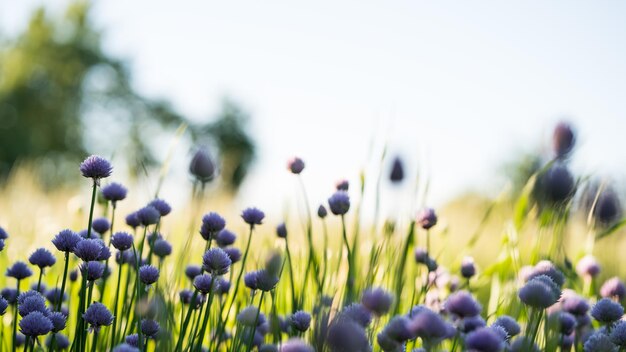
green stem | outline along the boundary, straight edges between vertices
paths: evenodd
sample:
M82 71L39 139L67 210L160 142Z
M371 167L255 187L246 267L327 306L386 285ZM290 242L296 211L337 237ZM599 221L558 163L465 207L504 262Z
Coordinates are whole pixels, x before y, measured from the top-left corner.
M14 306L13 319L12 340L13 344L12 349L13 352L15 352L17 347L16 345L17 327L17 318L18 314L17 309L17 304L16 302ZM17 292L16 297L20 295L19 294L20 281L18 278L16 288L17 288Z
M354 279L353 264L353 254L350 248L350 246L347 238L347 234L345 220L345 216L341 214L342 230L342 234L344 242L348 255L348 274L346 284L347 289L345 298L344 303L352 302L353 298Z
M61 286L61 290L60 295L58 298L57 307L57 311L61 311L61 308L65 290L69 263L69 253L71 252L65 252L65 256L64 269L62 281Z
M186 334L187 327L189 323L192 313L193 309L193 305L195 305L198 292L199 291L195 290L191 298L187 312L182 327L176 346L175 351L180 351L182 347L182 343L183 339Z
M113 312L114 317L113 322L111 338L111 346L115 346L117 320L118 320L118 306L119 298L118 300L122 274L123 265L120 263L118 266L118 276L115 299L114 307Z
M254 325L251 332L247 346L247 351L250 352L253 344L254 339L254 335L255 335L261 308L265 292L266 291L262 291L261 294L258 307L257 313L255 319Z
M42 268L40 268L40 272L37 285L37 292L40 292L42 277L43 277L43 273L44 269Z
M286 237L285 240L285 244L286 248L287 258L289 265L290 282L291 286L292 296L292 311L297 311L296 306L297 308L297 298L296 294L295 283L293 275L293 266L291 254L288 244L288 241Z
M213 289L214 281L217 279L214 277L212 277L211 284L209 288L209 294L208 301L206 305L206 309L204 315L204 317L201 330L197 340L198 342L197 346L195 350L198 351L196 352L201 351L205 333L208 322L210 315L210 310L213 298Z

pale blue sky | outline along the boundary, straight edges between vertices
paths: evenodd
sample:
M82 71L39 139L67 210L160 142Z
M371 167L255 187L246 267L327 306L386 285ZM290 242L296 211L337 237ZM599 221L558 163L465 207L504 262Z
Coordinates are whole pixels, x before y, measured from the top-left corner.
M546 145L554 122L566 115L581 131L574 166L580 171L608 174L624 180L626 150L626 2L620 1L355 1L199 1L109 0L95 2L94 20L105 30L106 50L131 62L136 86L144 94L167 98L183 113L193 118L204 118L216 112L221 96L230 95L246 106L254 117L253 128L260 146L260 158L246 187L244 203L269 204L283 199L287 192L278 184L289 180L284 170L285 160L292 154L302 155L309 165L305 176L315 202L325 198L338 177L354 178L365 159L371 135L390 138L390 151L407 156L412 167L418 163L432 176L430 203L438 204L466 189L483 189L493 191L499 166L509 153ZM42 0L0 0L0 29L11 32L23 26L28 11ZM54 12L66 1L46 1Z

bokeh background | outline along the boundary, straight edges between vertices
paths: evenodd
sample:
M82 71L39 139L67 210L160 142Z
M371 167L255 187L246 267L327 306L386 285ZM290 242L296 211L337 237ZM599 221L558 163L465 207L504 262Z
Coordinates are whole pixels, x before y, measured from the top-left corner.
M222 165L221 180L213 185L215 204L235 213L248 204L262 207L278 221L297 188L284 168L291 155L302 156L308 167L303 175L312 204L324 202L339 178L357 184L361 174L387 173L392 157L401 156L409 179L429 180L421 189L426 203L443 210L443 219L460 236L467 236L480 220L483 208L504 192L514 193L549 154L552 129L557 121L569 120L577 129L577 146L570 165L578 176L611 180L622 195L626 163L626 101L626 3L569 1L478 4L460 1L423 2L317 1L307 4L284 1L253 2L135 1L0 0L0 177L3 187L1 224L8 227L14 213L40 214L45 220L25 225L29 232L55 233L63 223L50 209L62 214L85 210L84 189L77 189L77 165L87 155L95 152L113 160L116 180L132 185L136 207L151 198L158 186L159 173L164 172L161 196L183 210L189 194L188 162L196 146L208 146ZM383 213L414 212L409 192L384 183ZM375 209L365 209L364 217L370 221ZM495 227L494 233L501 231L502 218Z

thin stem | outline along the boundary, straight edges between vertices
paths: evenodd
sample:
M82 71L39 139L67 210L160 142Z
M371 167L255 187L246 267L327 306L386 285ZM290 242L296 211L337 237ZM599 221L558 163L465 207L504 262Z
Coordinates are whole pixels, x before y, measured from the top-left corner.
M42 268L40 268L40 272L37 285L37 292L40 292L42 277L43 277L43 273L44 269Z
M191 318L193 305L195 305L198 292L199 291L195 290L191 298L185 319L183 323L182 327L176 346L175 351L180 351L182 347L182 341L184 337L186 334L187 327Z
M61 308L65 290L69 263L69 253L71 252L65 252L65 256L64 269L62 281L61 286L61 290L60 295L58 298L57 307L57 311L61 311Z
M346 284L347 288L346 294L344 303L352 302L353 298L354 281L353 254L350 248L349 243L347 238L347 234L345 220L345 216L341 214L342 229L342 233L344 242L347 250L348 256L348 275Z
M254 325L251 332L247 346L247 351L250 352L253 344L254 339L254 335L255 335L261 308L265 292L266 291L262 291L261 294L259 302L258 308L255 319Z
M217 279L213 276L211 282L209 289L209 296L204 315L204 319L202 325L199 336L198 337L198 342L197 346L195 350L197 351L201 351L204 337L206 330L207 325L210 315L210 310L213 298L213 289L214 283Z
M17 347L16 341L17 331L17 318L18 314L17 313L17 303L15 303L14 307L13 318L12 343L13 341L12 351L15 352ZM19 287L20 281L18 278L16 288L17 288L17 292L16 297L19 296Z

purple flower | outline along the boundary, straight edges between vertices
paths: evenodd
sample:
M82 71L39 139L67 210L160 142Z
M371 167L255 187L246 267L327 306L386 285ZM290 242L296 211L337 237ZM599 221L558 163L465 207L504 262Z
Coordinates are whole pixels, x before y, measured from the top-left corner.
M565 165L555 164L538 178L535 188L536 192L541 199L551 203L561 203L567 201L574 195L576 184L574 177Z
M303 311L298 311L291 315L290 320L292 326L297 330L301 332L304 332L309 329L309 328L311 321L311 316L310 314Z
M249 272L244 275L244 285L252 290L256 290L258 288L257 285L257 272L255 271L251 271L253 272Z
M278 237L281 238L286 238L287 236L287 229L285 223L283 222L284 223L280 223L276 228L276 232Z
M209 293L212 289L214 280L213 279L209 274L203 274L195 277L194 280L193 284L196 289L204 294L205 294Z
M91 261L100 260L101 253L104 246L101 240L95 239L84 239L79 242L76 245L74 252L78 257L84 261Z
M231 260L231 261L233 264L238 262L241 258L242 255L240 250L238 248L234 247L229 247L223 249L226 254L228 255Z
M159 333L160 327L157 321L144 319L141 322L140 326L141 328L141 332L145 335L150 338L156 338L157 334Z
M133 236L130 234L126 232L116 232L111 238L111 244L117 249L121 251L127 250L131 248L133 243Z
M601 287L600 292L602 297L609 298L617 298L621 301L626 295L626 287L622 281L618 277L614 277L607 280Z
M231 285L232 284L228 281L222 278L219 277L215 280L217 280L217 288L216 286L217 292L218 294L223 295L228 293L230 289Z
M137 211L137 217L139 221L144 227L147 226L156 224L159 220L161 215L157 209L152 206L148 205L148 206L142 208Z
M102 326L106 326L110 325L113 321L113 316L107 307L101 303L97 302L93 302L87 309L83 315L83 319L89 324L90 324L93 329L97 331Z
M202 225L200 231L201 236L207 241L213 239L214 236L225 228L226 223L223 217L218 214L214 212L207 213L209 214L204 215L202 221Z
M570 313L562 311L558 311L549 315L548 320L551 326L558 328L560 333L564 335L570 335L574 330L576 326L577 322L576 317Z
M261 225L265 215L262 211L257 208L252 207L244 210L241 215L244 221L245 222L251 226L257 225Z
M547 260L542 260L535 265L527 279L527 281L535 277L542 275L548 276L554 283L560 287L562 287L565 281L565 278L562 272L554 266L554 264Z
M518 295L522 302L532 307L537 308L545 309L556 303L559 298L560 288L547 276L541 275L531 279L519 290Z
M215 236L215 240L218 246L221 247L225 247L231 245L235 242L236 238L236 235L232 232L226 229L222 229L224 230L219 231L217 235Z
M95 155L91 155L82 162L80 166L80 170L82 174L85 178L92 178L97 182L100 178L105 178L111 175L112 171L112 167L110 163L105 159L99 156Z
M468 279L472 277L476 274L476 268L474 263L474 259L471 257L466 257L462 260L461 269L461 274L464 278Z
M120 201L125 199L127 195L127 189L122 185L114 182L102 187L101 192L104 199L111 202L114 208L116 206L116 202Z
M88 281L94 281L101 278L104 274L105 266L103 263L96 261L90 261L82 264L81 269L81 273L85 276Z
M455 329L439 315L427 308L421 308L412 316L411 328L415 335L425 340L433 342L441 340L454 335Z
M158 212L159 212L161 217L168 215L171 211L172 209L170 205L165 201L161 199L157 198L153 200L147 205L154 207Z
M364 328L367 328L371 322L372 318L370 311L361 304L357 303L354 303L344 308L341 312L341 316L352 320L360 325Z
M314 349L303 341L294 337L283 344L280 349L280 352L314 352Z
M58 332L62 330L66 327L66 323L67 317L61 312L51 312L48 316L48 317L51 321L53 325L52 331L54 332Z
M6 240L9 236L7 232L1 227L0 228L0 239L2 240Z
M54 238L52 242L59 251L66 252L73 252L78 242L79 242L83 239L79 235L69 229L65 229L58 233Z
M49 318L39 311L35 311L23 317L19 322L20 330L23 334L27 336L34 337L47 334L53 329L53 325Z
M125 341L128 345L136 347L138 346L138 340L139 342L138 335L139 334L131 334L125 337Z
M15 304L17 301L18 293L16 289L12 288L4 288L0 291L0 295L5 299L6 299L9 304Z
M78 276L78 271L76 270L71 270L68 275L71 282L75 282L77 280Z
M46 291L45 294L46 299L54 306L56 306L61 300L61 302L66 300L67 298L67 293L63 293L63 296L61 296L61 291L60 289L56 287Z
M192 265L188 265L185 270L185 274L188 278L192 280L197 276L202 274L202 269L200 266Z
M127 225L133 228L134 229L142 224L137 214L137 212L133 212L133 213L128 214L125 219Z
M171 244L167 241L163 239L157 239L153 244L153 251L156 256L160 258L164 258L172 253L172 248Z
M109 230L111 225L109 221L105 218L103 217L99 217L101 218L97 218L92 221L92 229L101 234L105 234Z
M236 317L237 322L245 326L253 327L256 323L257 327L259 324L265 318L261 318L262 314L259 312L257 307L253 306L248 306L239 312Z
M469 292L463 290L451 294L446 301L444 305L446 310L452 314L462 318L467 317L471 317L480 314L482 307L473 297Z
M258 271L256 277L256 284L258 289L266 292L271 291L275 287L279 280L278 276L272 273L267 270L263 269Z
M32 275L32 271L24 262L18 261L11 266L11 267L7 269L6 274L6 276L11 277L12 277L18 280L18 281L29 277Z
M425 248L417 247L414 251L414 255L416 263L426 264L428 261L429 257L428 253Z
M223 249L219 248L210 248L203 256L203 269L215 276L223 275L227 273L229 269L232 262L229 256Z
M621 347L621 348L626 347L626 322L624 321L620 321L615 324L611 330L610 335L609 335L612 342L617 345Z
M60 333L49 334L45 341L46 346L48 350L52 350L52 339L54 336L54 338L56 349L63 350L67 349L70 345L70 343L68 337Z
M336 191L328 200L329 207L331 211L334 215L345 215L349 211L350 207L350 199L348 193L344 191Z
M323 219L327 216L327 212L326 208L322 205L321 204L318 208L317 214L319 218Z
M4 315L9 304L7 300L5 298L1 297L0 298L0 316Z
M408 317L399 315L391 318L385 327L382 332L382 336L386 336L395 341L400 342L404 342L408 340L416 337L415 332L411 326L411 321Z
M605 324L612 323L620 319L624 313L624 310L621 304L615 302L610 299L606 298L602 298L592 307L591 312L591 316L598 321Z
M596 259L591 255L587 255L577 262L576 269L577 273L581 276L588 277L593 277L597 276L600 272L600 266Z
M511 317L506 315L501 315L503 316L498 317L494 323L493 324L493 325L500 326L506 331L509 337L512 337L518 335L521 331L521 329L519 325L516 321L516 320Z
M390 175L390 179L393 183L397 183L401 182L404 178L404 168L402 160L398 157L395 157L392 164Z
M23 294L18 297L18 311L19 315L23 317L33 312L37 311L47 315L48 311L45 300L40 294L34 291L27 291L34 293L29 295L25 295L22 299Z
M572 127L569 123L565 122L559 122L556 126L553 133L553 149L554 153L557 158L564 158L570 153L574 146L575 142L575 135L574 131Z
M180 299L183 304L190 304L192 300L193 299L194 303L193 308L195 309L200 307L204 302L204 296L199 294L196 294L196 296L194 300L193 298L194 294L194 292L190 290L180 290L179 295Z
M470 350L474 351L487 352L498 352L502 351L505 345L505 341L494 330L487 328L480 328L468 334L465 340L465 347Z
M41 269L52 266L56 263L56 259L53 254L44 248L40 248L33 252L29 258L29 262L33 265L37 266Z
M371 348L366 333L362 326L350 320L342 319L335 319L328 328L326 343L332 351L370 352Z
M599 332L595 332L586 340L583 346L584 352L617 352L618 350L617 346L614 345L609 337L603 333Z
M0 252L4 249L5 245L4 240L0 239Z
M486 323L484 319L479 315L474 315L476 316L471 316L462 318L459 322L459 330L460 330L465 333L468 333L478 329L486 326Z
M112 351L113 352L140 352L140 350L138 348L131 345L127 343L121 343L113 348Z
M436 225L438 219L434 209L430 208L423 208L418 214L416 219L416 223L422 227L422 228L427 230L431 228Z
M386 314L389 310L393 302L393 296L382 288L367 288L363 293L361 301L362 304L375 315L380 316Z
M293 157L288 161L287 166L290 171L294 174L300 174L303 170L305 166L304 162L301 158L297 157Z
M142 283L147 284L145 285L150 285L154 283L158 280L159 276L159 271L156 267L149 265L144 265L139 268L139 277Z
M189 170L192 175L199 181L203 183L209 182L213 180L216 174L216 168L215 164L208 151L203 148L201 148L196 151L190 163Z

